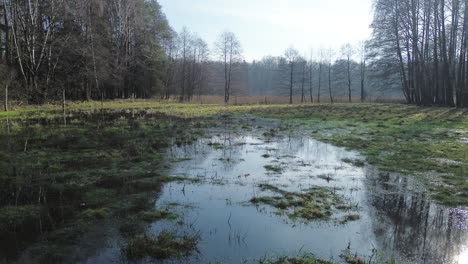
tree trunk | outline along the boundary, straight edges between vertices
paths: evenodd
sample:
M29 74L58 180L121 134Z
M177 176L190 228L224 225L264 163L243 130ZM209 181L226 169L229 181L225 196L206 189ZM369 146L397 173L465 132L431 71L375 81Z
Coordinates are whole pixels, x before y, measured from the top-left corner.
M318 87L317 98L317 102L320 103L320 99L321 87L322 71L322 63L320 63L319 66L319 78Z
M328 77L329 87L330 99L332 105L334 102L334 101L332 93L331 78L331 64L330 62L329 67Z
M348 55L347 62L347 66L348 82L348 90L349 102L350 104L352 100L351 81L351 74L350 65L351 63L350 58Z
M8 108L8 92L9 84L6 84L5 87L5 97L4 106L4 110L6 111L10 110Z
M309 84L310 98L310 102L312 103L314 102L313 97L313 68L311 63L309 71Z
M289 104L293 104L293 88L294 76L293 78L294 72L294 65L291 61L290 70L290 78L289 87L290 97Z
M365 73L366 63L365 58L361 63L361 99L361 103L364 103L365 99Z

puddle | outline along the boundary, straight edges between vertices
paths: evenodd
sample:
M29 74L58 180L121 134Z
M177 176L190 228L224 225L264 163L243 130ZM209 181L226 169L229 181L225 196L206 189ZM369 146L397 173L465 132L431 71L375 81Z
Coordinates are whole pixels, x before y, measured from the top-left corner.
M200 236L199 253L175 262L192 263L242 263L260 259L266 256L295 255L301 252L310 252L321 258L339 260L339 256L349 245L358 255L369 257L377 252L396 259L397 263L467 263L468 259L468 211L460 209L445 209L432 203L427 195L412 178L381 172L371 166L356 166L357 162L343 162L363 160L358 154L302 136L284 137L266 137L260 133L243 131L242 136L224 132L212 137L200 139L193 144L179 147L173 146L168 151L169 159L178 161L170 172L171 175L200 179L198 183L167 183L155 205L159 209L168 209L180 215L179 222L164 221L151 224L150 231L156 234L163 230L170 230L180 234L198 232ZM325 187L345 199L347 203L354 205L353 214L358 214L360 219L342 224L339 220L349 212L334 212L330 219L311 221L290 218L286 215L278 215L272 206L260 204L254 205L249 202L252 198L273 193L259 189L259 184L269 184L289 192L299 192L315 187ZM119 261L118 248L111 246L85 263L97 263ZM279 170L270 170L272 165Z
M202 140L190 147L172 149L170 155L176 158L195 157L192 161L185 162L173 170L173 174L203 179L207 183L195 185L172 183L166 186L156 206L163 207L169 203L191 204L195 208L191 210L183 210L185 221L203 234L200 248L202 261L217 261L238 263L245 259L257 259L266 255L295 254L300 250L313 253L324 258L337 258L349 244L359 255L371 256L373 249L393 256L401 262L418 263L428 263L457 262L468 244L465 221L466 215L463 210L446 210L430 202L427 195L417 185L412 178L380 172L372 167L356 167L342 161L348 159L360 159L359 155L306 137L282 138L268 144L254 135L239 137ZM352 204L358 205L359 220L342 225L334 221L305 223L300 220L293 221L283 216L277 216L269 206L246 206L246 201L259 194L258 184L267 183L291 191L299 191L316 186L334 188ZM279 174L269 172L263 167L270 164L279 164L283 171ZM223 142L226 149L213 150L208 144L213 141ZM154 230L163 227L155 225ZM272 157L264 158L265 153Z

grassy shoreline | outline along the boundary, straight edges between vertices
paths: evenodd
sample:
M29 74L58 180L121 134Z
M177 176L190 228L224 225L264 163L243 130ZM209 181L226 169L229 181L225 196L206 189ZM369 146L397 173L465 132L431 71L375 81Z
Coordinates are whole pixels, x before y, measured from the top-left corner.
M465 109L435 108L420 107L396 104L335 104L291 105L264 105L236 106L164 103L149 101L107 101L102 104L98 102L68 103L66 109L67 114L76 111L121 110L134 111L143 110L180 118L208 118L226 115L249 114L265 118L278 119L286 122L291 129L302 129L310 132L311 136L322 141L361 152L367 158L367 162L389 172L398 172L411 176L416 176L425 183L436 201L444 205L455 206L468 204L468 175L464 175L468 168L466 157L468 150L468 116ZM63 114L60 105L47 105L42 107L19 107L16 111L0 112L0 120L7 119L51 118Z
M398 172L412 176L416 176L425 183L436 201L444 205L455 206L468 204L468 176L464 174L468 169L466 158L468 151L468 116L465 109L419 107L397 104L348 104L274 105L229 106L209 104L195 104L161 103L153 101L123 101L68 103L65 112L70 113L77 111L120 110L143 110L180 118L208 118L225 115L248 114L266 118L278 119L288 123L288 127L306 129L311 136L322 141L361 152L369 163L389 172ZM0 113L0 120L8 119L13 120L19 119L50 118L63 115L61 105L47 105L42 107L32 106L19 107L14 111Z

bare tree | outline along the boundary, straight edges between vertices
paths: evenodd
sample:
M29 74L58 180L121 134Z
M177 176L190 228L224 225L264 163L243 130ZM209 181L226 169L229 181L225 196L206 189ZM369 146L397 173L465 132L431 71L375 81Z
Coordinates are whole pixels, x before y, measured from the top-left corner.
M310 58L308 63L309 67L309 84L310 102L312 103L314 102L313 95L313 74L314 66L313 55L313 51L311 51L311 53Z
M231 32L227 31L220 35L218 40L215 44L215 50L217 54L222 61L224 66L224 99L225 103L229 102L230 98L232 82L233 69L236 63L240 63L242 58L241 54L242 52L241 45L235 34Z
M295 49L291 47L285 51L285 58L287 63L289 67L288 72L289 79L288 83L289 95L289 103L292 104L293 102L293 92L295 81L294 74L295 76L295 69L297 62L298 64L299 56L299 52Z
M9 88L11 85L15 77L15 72L12 68L7 65L4 65L0 64L0 76L2 76L2 79L0 79L0 83L4 88L4 111L8 111L9 109Z
M306 100L305 96L306 96L305 92L307 77L307 62L304 58L300 57L299 60L298 64L300 65L301 69L301 103L304 103Z
M366 43L362 40L358 45L357 52L359 56L360 62L359 69L360 67L360 100L362 104L365 100L365 87L366 67L366 59L367 54Z
M42 102L47 96L50 73L53 66L53 55L59 54L54 49L53 41L54 33L53 27L57 26L57 11L59 3L55 0L46 1L27 1L3 0L4 8L6 11L7 20L13 22L10 26L19 69L29 93L34 95L35 102ZM46 83L40 84L40 77L44 71L46 74Z
M324 52L322 48L320 51L319 69L318 78L318 83L317 98L317 102L320 103L321 95L321 94L322 76L324 60Z
M334 52L330 47L327 51L326 56L328 63L328 83L329 91L330 101L333 105L334 101L332 89L332 68L333 64Z
M184 27L180 33L179 36L179 45L181 50L182 68L181 73L180 88L181 86L180 93L180 97L179 101L182 102L186 99L186 93L188 89L188 81L189 83L188 77L189 57L191 52L190 49L190 45L192 41L192 37L190 33L186 27Z
M342 56L344 56L346 60L347 64L347 80L348 94L348 98L350 104L352 100L352 93L351 84L352 86L351 79L351 59L355 52L350 43L343 45L341 49Z
M201 38L196 38L194 42L194 54L193 75L194 73L193 82L193 89L191 92L191 98L196 90L198 91L198 97L200 97L202 92L202 88L206 80L206 70L208 61L209 51L207 43Z

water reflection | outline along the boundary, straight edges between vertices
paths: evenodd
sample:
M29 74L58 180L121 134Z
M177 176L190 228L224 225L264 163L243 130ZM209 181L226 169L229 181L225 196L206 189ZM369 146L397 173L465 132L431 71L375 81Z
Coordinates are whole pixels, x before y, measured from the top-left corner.
M179 165L172 173L207 179L207 184L185 186L184 196L177 191L181 187L178 183L168 184L158 203L158 207L174 201L183 204L196 204L196 209L183 211L187 222L194 222L195 228L204 234L201 245L203 259L237 263L243 258L258 258L266 254L291 254L301 249L325 258L337 258L348 243L361 255L370 256L375 248L402 263L460 263L468 240L463 210L446 209L433 203L427 194L412 177L406 177L395 174L383 173L372 167L358 168L343 162L345 158L355 159L360 157L355 153L304 137L291 136L276 138L272 143L257 135L230 137L228 144L219 137L198 141L191 149L172 148L169 154L175 157L192 155L195 159ZM342 226L335 223L309 223L293 222L288 219L273 214L271 208L245 206L245 202L258 193L257 184L266 182L292 190L301 190L313 186L333 187L355 204L359 204L361 220ZM281 175L270 175L262 166L275 163L285 168ZM227 149L212 149L208 144L213 141L226 143ZM261 156L266 153L272 156L268 159ZM231 162L225 162L228 156ZM154 229L159 230L156 223Z
M202 183L170 183L165 186L155 207L175 212L182 216L177 222L164 221L151 224L150 231L157 233L162 230L170 230L180 234L201 232L200 253L190 258L173 262L201 263L216 262L235 263L262 258L266 255L296 254L299 250L311 252L322 258L337 260L342 251L350 245L359 255L372 256L374 249L389 256L394 256L398 263L468 263L468 238L467 211L461 208L448 209L434 204L429 196L414 178L382 172L373 167L359 167L343 162L344 159L363 159L356 153L319 142L308 137L274 130L260 129L249 131L231 132L232 127L226 122L224 128L205 138L198 139L194 144L177 144L177 139L167 152L168 161L182 161L173 163L170 175L191 177L201 179ZM299 220L293 221L285 216L278 216L269 206L254 206L246 202L262 193L257 186L262 183L268 183L290 191L300 191L315 186L332 188L354 205L358 205L360 220L342 225L334 221L305 223ZM120 248L125 241L117 233L112 236L88 239L107 247L92 246L96 250L80 254L92 257L69 261L88 263L110 263L121 262ZM59 204L62 200L76 201L69 197L63 197L49 190L48 197L53 194L58 205L53 206L56 210L48 212L58 222L67 218L67 213L77 206ZM3 256L22 247L2 240L21 241L25 238L14 236L0 239L0 244L12 246L0 250ZM19 183L8 183L0 187L0 196L17 192ZM68 125L81 126L80 120L99 119L101 115L92 115L68 121ZM30 184L32 188L27 193L39 198L39 185ZM283 173L274 173L265 169L266 164L280 167ZM15 197L6 196L1 200L6 204L15 204ZM126 115L145 117L143 113L130 112ZM117 115L108 117L111 121L121 118ZM7 120L6 129L11 129ZM98 121L96 127L103 125ZM5 140L5 146L11 147Z
M418 188L412 177L403 177L386 173L380 173L374 169L368 167L366 178L366 193L370 205L369 210L373 211L372 229L378 237L379 247L383 248L398 255L399 260L406 260L413 263L465 263L460 261L459 255L462 255L468 244L468 234L466 228L466 217L465 210L459 209L447 209L432 202L426 193Z

